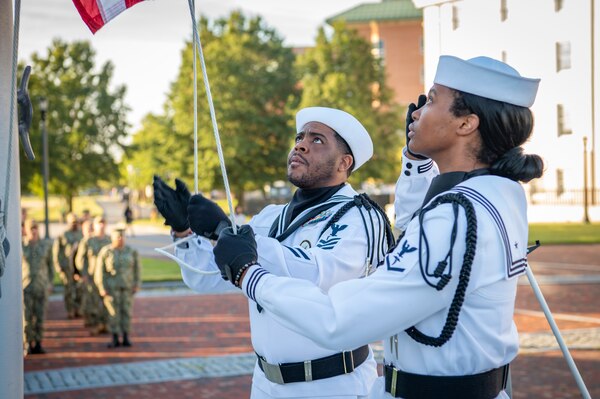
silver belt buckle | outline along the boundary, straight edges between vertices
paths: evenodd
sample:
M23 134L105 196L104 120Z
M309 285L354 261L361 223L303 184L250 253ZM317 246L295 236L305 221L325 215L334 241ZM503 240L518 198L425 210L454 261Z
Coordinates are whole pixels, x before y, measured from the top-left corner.
M351 351L345 351L343 352L342 353L342 357L344 369L344 373L347 374L354 371L355 368L353 356L353 352ZM346 354L349 353L351 365L351 369L349 370L347 369L346 362Z
M279 384L284 384L284 382L281 371L279 365L273 365L267 362L261 357L258 357L260 363L261 361L262 368L265 375L269 381Z
M312 362L310 361L304 361L304 367L305 381L307 381L308 382L313 380L312 371Z

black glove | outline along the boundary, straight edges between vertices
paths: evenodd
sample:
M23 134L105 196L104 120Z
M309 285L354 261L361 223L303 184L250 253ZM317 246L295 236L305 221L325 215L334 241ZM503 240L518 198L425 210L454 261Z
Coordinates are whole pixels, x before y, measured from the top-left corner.
M214 202L206 198L200 194L196 194L190 198L187 210L189 225L193 232L199 235L215 240L219 237L219 232L223 229L231 225L230 220L221 208Z
M409 143L410 139L408 135L409 131L409 125L413 122L412 113L418 109L424 106L427 100L427 98L425 95L421 94L418 99L417 106L413 103L409 104L407 112L406 121L406 144L407 152L414 157L423 160L428 158L424 156L419 154L414 153L410 150Z
M171 226L175 232L183 232L189 228L187 213L187 206L191 195L185 184L180 179L175 179L176 190L174 190L170 187L159 177L154 175L153 183L154 193L154 203L160 213L165 219L165 225Z
M221 272L222 278L231 282L236 286L240 288L239 280L244 270L257 263L257 245L252 228L248 225L243 225L237 231L235 235L231 227L224 229L221 233L213 250L216 262Z

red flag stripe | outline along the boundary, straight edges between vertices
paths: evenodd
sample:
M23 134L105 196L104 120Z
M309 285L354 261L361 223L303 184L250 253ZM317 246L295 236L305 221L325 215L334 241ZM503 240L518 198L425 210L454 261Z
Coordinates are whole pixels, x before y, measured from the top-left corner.
M143 0L72 0L85 23L93 33L94 33L122 12Z
M105 24L97 4L96 0L73 0L73 2L81 16L83 20L92 32L95 33L99 29Z
M128 8L129 8L138 3L144 0L125 0L126 6Z

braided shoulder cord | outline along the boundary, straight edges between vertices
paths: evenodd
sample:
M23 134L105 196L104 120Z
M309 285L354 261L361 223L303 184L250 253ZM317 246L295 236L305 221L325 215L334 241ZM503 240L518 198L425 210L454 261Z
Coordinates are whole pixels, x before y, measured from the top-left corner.
M371 199L368 195L363 193L354 197L354 200L345 204L335 213L322 230L319 236L322 236L333 224L338 222L345 213L350 209L355 206L359 207L364 206L368 210L373 207L382 217L384 221L386 239L388 247L388 251L394 246L395 242L390 222L385 212L380 205Z
M362 205L357 201L357 196L355 196L353 201L349 201L345 204L330 218L325 226L319 235L319 237L323 235L327 229L329 229L333 224L338 222L345 213L354 206L358 206Z
M379 261L380 258L382 263L383 261L385 256L386 250L383 249L383 242L385 231L380 228L378 231L377 238L377 243L375 247L377 250L376 256ZM379 212L374 212L376 217L378 226L383 226L383 220Z
M477 220L475 211L473 205L464 195L456 193L449 193L438 197L427 207L421 211L420 217L421 231L424 237L422 218L424 214L441 204L448 203L453 203L455 221L454 219L453 231L449 256L452 260L452 250L456 233L456 228L458 220L458 213L456 207L456 203L464 208L467 221L466 240L466 248L461 269L459 275L459 281L443 328L439 337L432 337L424 334L414 326L405 330L410 337L419 343L430 346L439 347L443 345L451 338L458 322L459 315L465 298L465 294L469 281L477 243ZM434 287L440 291L449 281L452 276L449 274L441 275L440 266L446 263L444 259L438 266L434 275L442 280ZM425 278L426 273L423 269L423 265L419 256L421 272Z
M390 221L386 213L380 205L369 197L367 194L362 194L360 195L366 203L370 204L382 217L384 221L386 239L388 248L388 250L394 246L395 242L391 225Z

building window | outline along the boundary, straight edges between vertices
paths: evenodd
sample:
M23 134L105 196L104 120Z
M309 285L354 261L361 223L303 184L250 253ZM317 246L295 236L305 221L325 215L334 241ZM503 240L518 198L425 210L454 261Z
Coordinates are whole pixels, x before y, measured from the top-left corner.
M557 196L561 196L565 191L564 184L564 172L561 168L556 170L556 175L557 181L556 186L557 192Z
M571 46L570 42L566 41L567 42L556 42L556 67L558 72L562 70L571 68Z
M372 51L371 49L372 54L376 59L380 59L383 63L385 59L384 43L383 40L379 39L379 40L372 42Z
M453 5L452 8L452 26L453 30L457 30L458 29L460 25L459 8L457 5Z
M570 116L568 112L562 104L557 104L557 132L559 137L563 135L568 135L572 134L572 130L570 120Z
M500 17L501 21L505 21L508 17L508 13L507 0L500 0Z
M554 0L555 10L556 12L560 11L563 7L563 0Z

